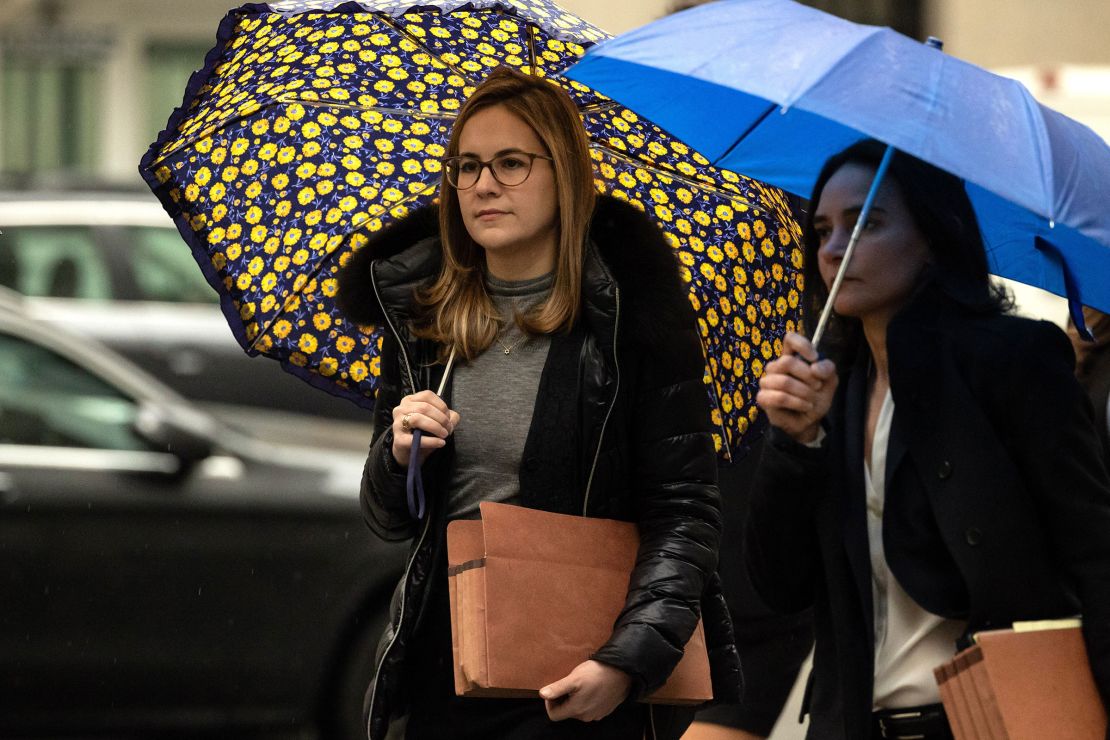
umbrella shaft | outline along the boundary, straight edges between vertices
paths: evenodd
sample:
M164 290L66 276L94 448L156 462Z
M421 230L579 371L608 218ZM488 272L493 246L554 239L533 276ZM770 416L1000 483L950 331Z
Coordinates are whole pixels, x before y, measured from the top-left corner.
M442 397L456 358L456 350L453 346L449 357L436 395Z

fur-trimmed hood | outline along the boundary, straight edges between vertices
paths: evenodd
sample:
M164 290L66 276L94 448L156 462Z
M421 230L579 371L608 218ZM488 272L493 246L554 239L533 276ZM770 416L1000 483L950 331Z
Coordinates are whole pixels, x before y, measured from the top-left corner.
M591 222L583 275L583 300L588 316L591 308L610 315L614 312L605 299L614 282L619 287L623 330L647 346L660 346L674 329L688 329L695 318L678 272L677 252L667 244L662 233L647 215L627 203L608 196L599 196ZM405 319L412 315L414 289L435 278L441 265L437 206L432 206L415 211L372 237L369 243L351 256L339 275L338 307L347 318L358 324L380 324L384 318L383 306L391 318Z

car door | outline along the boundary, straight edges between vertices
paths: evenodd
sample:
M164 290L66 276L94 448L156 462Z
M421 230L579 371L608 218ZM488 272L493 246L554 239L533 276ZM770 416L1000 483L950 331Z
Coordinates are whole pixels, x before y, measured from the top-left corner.
M219 307L218 295L208 284L189 249L174 228L137 225L103 225L95 231L106 261L120 277L119 284L128 287L118 295L119 309L126 311L135 334L143 340L112 345L186 396L206 403L325 417L370 425L370 412L346 400L306 390L304 381L293 376L272 360L248 355L236 340ZM212 384L212 378L220 378L221 382Z
M106 223L104 214L86 224L62 202L57 204L57 213L39 213L40 220L5 226L0 239L0 285L29 297L26 305L35 317L92 337L114 349L185 396L197 401L232 425L244 416L255 432L281 442L280 428L323 418L346 426L316 427L315 443L361 449L369 434L370 412L344 399L306 389L306 384L269 359L249 356L238 343L221 311L217 293L210 287L187 246L167 219L164 226L153 225L144 209L133 212L134 203L116 203Z
M61 354L18 334L0 331L0 591L0 725L51 719L81 724L111 714L124 716L154 709L216 705L222 645L212 645L211 635L189 629L204 599L206 559L197 555L203 543L187 524L191 498L183 491L178 457L153 448L133 431L139 403Z

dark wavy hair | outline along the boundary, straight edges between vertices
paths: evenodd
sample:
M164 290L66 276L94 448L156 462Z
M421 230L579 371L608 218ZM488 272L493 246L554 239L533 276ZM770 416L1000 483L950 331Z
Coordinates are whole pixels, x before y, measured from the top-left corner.
M917 230L924 236L931 255L930 266L921 284L934 286L965 311L976 314L1004 313L1012 308L1012 299L1005 288L991 282L986 253L976 215L960 178L898 150L892 159L886 178L896 183ZM887 146L875 140L862 140L829 158L821 171L814 188L803 224L805 297L803 312L808 333L812 333L828 297L828 291L820 275L817 257L819 242L814 229L814 214L828 180L844 165L855 164L877 170ZM844 352L854 347L862 335L859 320L832 314L821 351L831 357L843 359Z

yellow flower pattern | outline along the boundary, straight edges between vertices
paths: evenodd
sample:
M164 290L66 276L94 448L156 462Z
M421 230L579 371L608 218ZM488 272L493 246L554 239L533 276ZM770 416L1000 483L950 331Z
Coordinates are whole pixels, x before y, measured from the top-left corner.
M348 256L392 220L435 200L441 177L440 164L455 115L476 85L497 65L508 65L562 86L578 106L590 136L597 191L627 201L650 216L668 236L697 312L707 361L706 383L718 450L737 450L758 415L753 401L758 373L780 349L784 327L797 325L801 285L800 230L781 191L716 167L645 119L559 74L606 34L545 0L492 0L400 13L397 2L363 1L366 11L269 12L261 5L230 14L220 32L221 44L191 81L187 100L143 161L143 174L167 207L194 237L190 244L210 283L224 295L229 322L248 351L272 356L309 381L369 405L376 390L381 334L373 327L353 327L335 309L336 275Z

